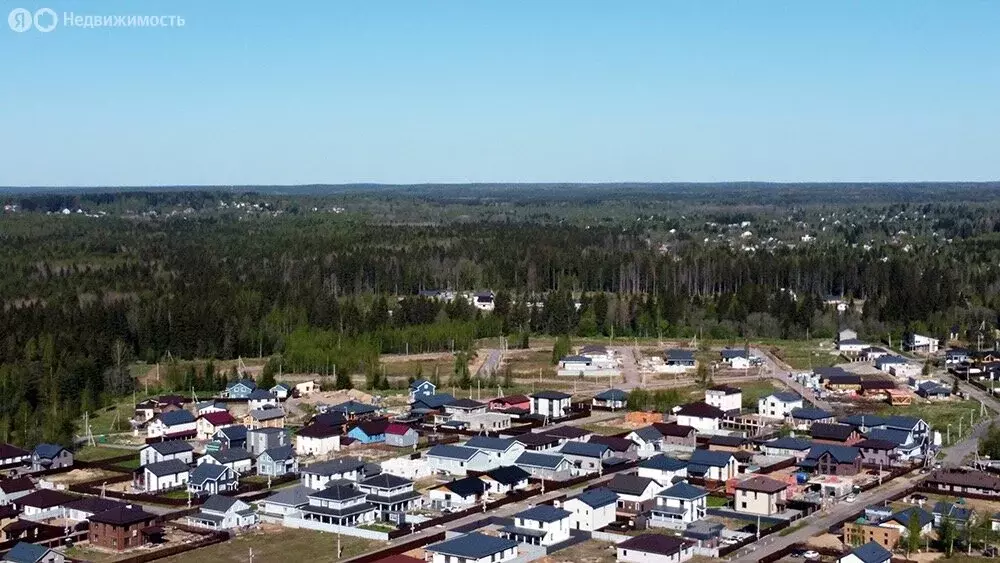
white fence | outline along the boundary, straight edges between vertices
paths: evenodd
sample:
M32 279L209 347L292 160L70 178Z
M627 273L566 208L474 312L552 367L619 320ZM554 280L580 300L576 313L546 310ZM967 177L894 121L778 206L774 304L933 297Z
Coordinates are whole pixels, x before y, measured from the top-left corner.
M291 528L301 528L314 530L324 532L337 533L369 539L384 541L388 541L389 537L388 533L360 528L336 525L323 523L290 516L286 516L281 523L285 526Z
M631 536L600 531L595 531L591 533L592 539L604 541L618 544L631 538Z

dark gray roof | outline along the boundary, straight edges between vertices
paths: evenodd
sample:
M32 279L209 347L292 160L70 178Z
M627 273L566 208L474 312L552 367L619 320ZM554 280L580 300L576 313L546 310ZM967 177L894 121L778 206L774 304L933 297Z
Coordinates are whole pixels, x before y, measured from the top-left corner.
M412 481L398 476L386 473L382 473L368 478L360 483L363 485L371 487L388 489L405 486L405 485L412 484Z
M687 542L678 538L661 534L646 534L637 536L618 544L617 548L623 548L627 550L671 556L679 551Z
M804 451L810 449L813 445L812 441L804 438L790 437L782 437L762 444L762 446L769 448L784 449L799 451Z
M300 472L328 476L345 473L363 469L366 463L357 458L347 457L312 464L305 467Z
M845 424L816 423L811 426L810 431L811 436L816 439L822 439L842 441L846 441L856 430L853 426Z
M657 493L659 497L678 498L686 500L691 500L703 497L708 495L707 491L701 488L691 485L686 482L679 482Z
M308 495L313 491L304 486L301 485L282 490L264 500L268 502L285 506L301 506L308 503Z
M189 412L185 410L177 410L159 414L158 419L166 425L171 426L182 424L195 422L195 417Z
M665 357L667 360L680 361L691 361L695 360L695 356L694 351L679 349L667 349L665 352Z
M858 449L854 447L823 444L825 445L816 445L808 452L807 459L818 459L828 451L837 463L852 463L857 459L860 454Z
M431 409L438 409L444 406L452 404L456 401L455 397L450 394L444 393L440 393L428 396L418 396L412 404L413 407L424 406Z
M324 489L310 494L309 496L313 498L318 498L328 500L347 500L365 496L366 494L356 489L350 484L341 482L332 484Z
M719 419L725 416L725 412L715 406L709 405L703 401L686 404L681 406L676 413L679 416L686 416L702 418Z
M239 500L232 497L228 497L216 494L209 497L202 506L203 511L204 510L219 512L227 512Z
M184 452L193 451L193 447L187 442L180 440L172 440L168 441L156 442L145 446L151 448L162 455L171 455Z
M195 468L191 473L189 478L189 482L200 485L207 481L220 479L233 471L226 466L210 463L203 463Z
M696 449L691 456L690 463L718 467L723 467L727 465L732 457L732 454L728 452L720 452Z
M529 395L533 398L540 398L557 400L562 399L567 399L572 397L571 395L562 392L550 390L545 390Z
M560 463L566 459L561 455L551 455L542 453L528 452L523 452L517 459L515 463L520 466L529 466L546 468L551 469L556 469Z
M474 560L483 559L518 546L517 542L502 538L487 535L477 532L468 534L428 546L425 550L436 553Z
M607 445L598 443L572 441L568 441L559 450L561 454L587 457L600 458L604 456L610 449Z
M477 436L470 439L465 445L466 447L494 451L503 452L505 451L515 444L513 439L496 438L484 436Z
M217 434L221 433L230 440L245 440L248 428L244 425L234 425L218 430Z
M190 470L189 466L183 462L177 459L170 459L168 460L154 463L144 466L144 470L148 471L159 477L187 472L191 471Z
M448 489L452 492L462 497L466 497L483 494L486 490L486 484L477 477L467 477L439 485Z
M628 397L628 392L618 389L608 389L594 396L595 399L607 401L626 401Z
M42 560L50 550L49 548L44 546L21 541L16 544L4 557L3 561L14 563L36 563Z
M572 514L570 512L550 505L540 504L514 515L515 518L549 523L558 521L568 517Z
M625 494L637 496L643 494L648 488L651 483L655 483L653 479L643 477L633 474L626 474L618 473L607 483L607 487L612 491L618 494Z
M267 449L261 455L265 455L273 461L281 461L290 459L294 457L294 448L290 445L286 445Z
M617 493L606 487L600 487L588 490L573 498L575 498L594 509L616 503L618 497Z
M268 390L258 388L253 391L248 395L248 399L253 400L276 400L275 395Z
M864 545L854 549L851 553L864 563L882 563L886 561L890 561L892 557L892 553L887 550L880 544L874 541L870 541Z
M442 444L438 444L429 449L426 455L451 459L464 460L470 460L479 450L475 448Z
M791 414L793 418L803 420L820 420L834 417L833 413L822 409L810 407L799 407L792 409Z
M373 405L359 402L354 400L350 400L343 403L329 407L328 410L342 412L346 414L367 414L377 412L377 407Z
M656 469L663 471L677 471L687 466L687 462L667 456L663 454L659 454L639 463L639 467L644 468Z
M229 448L209 453L204 457L210 457L222 464L234 463L234 462L253 459L252 458L251 454L243 448L238 447L234 448Z
M251 410L249 414L251 417L258 421L264 421L285 417L285 411L279 406L269 405L264 407Z
M519 467L515 466L505 466L489 471L486 476L502 484L510 485L514 485L529 478L530 474Z
M778 400L787 403L799 401L802 401L802 397L795 393L787 392L777 392L769 395L774 397Z
M43 459L53 459L59 455L62 451L67 450L62 445L43 443L36 446L33 452L34 454Z

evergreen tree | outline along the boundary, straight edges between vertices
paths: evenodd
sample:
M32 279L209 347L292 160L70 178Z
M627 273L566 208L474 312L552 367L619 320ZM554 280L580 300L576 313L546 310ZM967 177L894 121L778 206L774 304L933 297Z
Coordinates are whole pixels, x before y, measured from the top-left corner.
M905 541L906 554L909 556L909 554L919 550L921 537L921 529L920 520L917 516L917 510L911 510L909 520L907 524L907 529Z
M260 378L257 382L258 387L265 389L270 389L277 384L276 375L278 373L281 360L281 358L276 356L269 359L263 368L261 372Z
M563 334L557 338L553 348L552 359L552 364L555 365L564 357L570 354L572 347L570 339L568 335Z

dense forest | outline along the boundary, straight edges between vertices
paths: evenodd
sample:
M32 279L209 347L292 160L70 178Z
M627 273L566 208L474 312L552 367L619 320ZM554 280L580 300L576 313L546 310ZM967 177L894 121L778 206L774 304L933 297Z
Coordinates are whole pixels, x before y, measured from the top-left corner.
M1000 304L1000 207L983 194L998 196L996 185L822 188L731 186L727 187L681 186L671 190L608 188L549 186L539 190L426 188L305 190L300 194L262 190L79 192L45 195L9 194L0 221L0 298L4 306L0 322L0 438L30 445L42 440L70 442L78 416L132 390L131 362L179 358L228 358L280 354L284 371L367 373L377 368L379 354L470 349L478 338L535 334L688 337L695 334L726 341L760 338L830 337L845 323L870 340L894 339L910 329L944 336L954 324L970 337L983 333L991 344ZM416 296L421 289L495 290L496 310L486 315L461 298L447 303ZM849 311L840 315L826 301L831 293L851 303Z

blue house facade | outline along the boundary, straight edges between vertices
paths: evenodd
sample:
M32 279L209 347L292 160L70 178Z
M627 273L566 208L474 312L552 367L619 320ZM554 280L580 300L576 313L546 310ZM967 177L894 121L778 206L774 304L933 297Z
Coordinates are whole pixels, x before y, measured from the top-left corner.
M248 399L253 392L257 389L257 387L254 381L249 379L241 379L228 385L225 391L226 397L232 399Z
M385 442L388 423L385 419L375 421L367 421L359 424L349 430L347 434L350 437L355 439L364 444Z
M424 379L416 379L410 386L410 391L409 402L412 403L418 398L423 397L428 397L434 395L436 392L436 386L431 381Z

